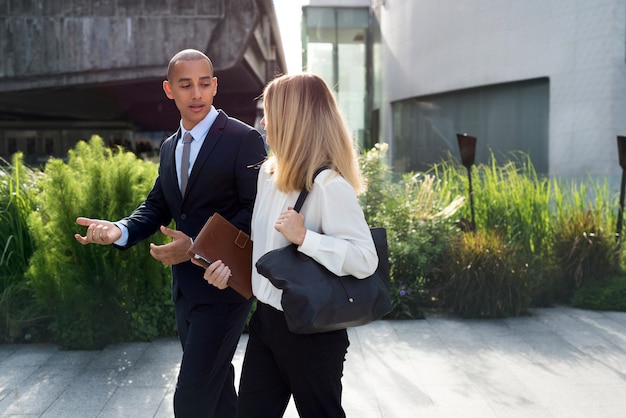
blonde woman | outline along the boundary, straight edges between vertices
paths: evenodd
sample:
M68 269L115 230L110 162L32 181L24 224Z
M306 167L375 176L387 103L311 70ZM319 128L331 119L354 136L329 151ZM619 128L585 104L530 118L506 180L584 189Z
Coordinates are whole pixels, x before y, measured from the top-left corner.
M265 87L263 98L265 115L261 123L265 128L272 155L260 168L252 220L253 264L266 252L293 243L299 245L298 250L312 257L337 275L352 275L358 278L368 277L376 270L378 260L371 234L356 196L364 188L353 143L332 91L318 75L304 74L278 76ZM292 394L300 417L345 417L341 403L343 365L349 342L346 330L304 335L290 332L286 324L281 303L282 290L276 288L253 268L252 287L258 305L250 323L249 337L239 388L237 417L282 417ZM209 266L204 276L208 282L219 288L227 288L230 269L220 261ZM310 192L300 213L295 212L292 207L304 185ZM330 167L313 179L314 171L323 166Z

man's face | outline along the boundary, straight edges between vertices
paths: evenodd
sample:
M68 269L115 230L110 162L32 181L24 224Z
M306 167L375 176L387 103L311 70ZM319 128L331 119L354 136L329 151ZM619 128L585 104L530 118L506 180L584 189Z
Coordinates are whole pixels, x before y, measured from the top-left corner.
M180 61L176 63L170 79L163 82L163 87L167 97L175 101L175 103L180 113L184 128L189 131L206 116L210 110L213 102L213 99L217 92L217 78L213 76L212 69L207 60L202 60L184 61Z

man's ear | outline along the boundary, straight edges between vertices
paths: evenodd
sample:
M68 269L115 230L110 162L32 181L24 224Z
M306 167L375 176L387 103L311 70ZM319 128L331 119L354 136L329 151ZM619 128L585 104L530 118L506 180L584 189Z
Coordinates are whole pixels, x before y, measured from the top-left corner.
M166 95L169 99L173 99L172 90L171 91L171 86L168 80L164 80L163 83L163 89Z

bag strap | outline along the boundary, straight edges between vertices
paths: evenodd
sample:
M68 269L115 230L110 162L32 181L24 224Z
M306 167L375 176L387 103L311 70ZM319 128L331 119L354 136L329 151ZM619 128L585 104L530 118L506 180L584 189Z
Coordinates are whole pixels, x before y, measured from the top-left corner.
M301 209L305 200L308 195L308 191L306 188L306 184L302 189L294 206L294 210L299 213ZM317 176L318 174L327 169L329 169L329 167L325 166L318 168L315 172L313 176L313 181Z

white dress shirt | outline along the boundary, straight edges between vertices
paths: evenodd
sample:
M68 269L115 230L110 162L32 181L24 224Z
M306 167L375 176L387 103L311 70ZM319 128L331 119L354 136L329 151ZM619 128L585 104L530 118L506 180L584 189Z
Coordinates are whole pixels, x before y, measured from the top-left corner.
M190 175L195 161L198 155L207 134L218 115L217 110L212 106L210 111L205 118L201 121L189 131L185 130L181 119L180 126L180 136L178 140L175 152L176 165L179 189L181 186L181 167L183 147L183 138L186 132L190 132L194 140L190 144L189 169L188 176Z
M378 259L371 234L353 188L345 179L332 170L324 170L316 178L312 189L306 199L301 211L307 230L304 241L298 250L314 259L339 276L352 275L358 278L370 277L378 266ZM281 213L294 206L300 192L283 193L278 190L264 163L259 172L257 193L252 218L252 229L251 238L254 242L253 249L252 290L258 300L281 310L282 290L276 288L264 277L257 272L254 265L259 258L268 251L291 244L283 235L274 229L275 222Z

